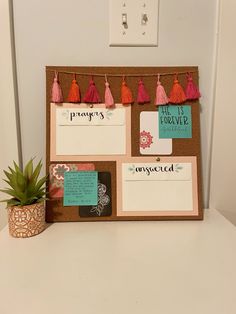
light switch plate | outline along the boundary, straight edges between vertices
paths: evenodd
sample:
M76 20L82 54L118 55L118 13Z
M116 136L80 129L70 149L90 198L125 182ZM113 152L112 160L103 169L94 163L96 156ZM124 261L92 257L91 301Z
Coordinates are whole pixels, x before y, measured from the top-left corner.
M110 0L109 5L109 46L158 46L158 22L159 0Z

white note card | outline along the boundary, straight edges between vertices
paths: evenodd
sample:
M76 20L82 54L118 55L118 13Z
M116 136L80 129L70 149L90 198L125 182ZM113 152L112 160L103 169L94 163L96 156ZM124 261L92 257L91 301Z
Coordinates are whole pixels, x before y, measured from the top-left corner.
M159 123L158 112L156 111L144 111L140 113L140 154L145 155L168 155L172 154L172 139L160 139L159 136Z
M104 108L56 108L56 155L122 155L126 154L126 113L125 108L117 108L113 110Z
M122 210L126 211L192 211L193 210L192 163L122 163Z

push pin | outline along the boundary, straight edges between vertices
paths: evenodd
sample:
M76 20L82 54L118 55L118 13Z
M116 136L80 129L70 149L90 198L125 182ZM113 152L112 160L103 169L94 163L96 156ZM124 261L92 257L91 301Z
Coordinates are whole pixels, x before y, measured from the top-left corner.
M160 157L157 157L156 160L157 161L159 162L161 160Z

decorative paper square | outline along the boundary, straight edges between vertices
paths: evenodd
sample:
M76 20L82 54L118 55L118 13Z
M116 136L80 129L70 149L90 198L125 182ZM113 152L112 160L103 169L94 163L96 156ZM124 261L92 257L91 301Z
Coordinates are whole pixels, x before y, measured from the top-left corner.
M49 167L49 194L50 198L62 198L64 194L64 173L70 171L92 171L96 170L94 164L90 163L80 163L76 164L64 163L58 163L56 164L51 164Z
M140 113L140 154L145 155L150 155L154 154L163 155L168 155L172 154L172 139L160 139L159 136L159 125L158 112L154 111L144 111Z
M83 171L79 172L73 171L68 171L70 172L65 172L64 177L64 193L63 204L64 206L87 205L98 205L98 173L95 171Z
M79 213L80 217L94 217L111 216L112 212L112 207L111 186L111 174L108 172L98 172L98 204L93 206L80 206L79 209Z
M189 105L179 106L173 105L171 105L166 106L160 106L159 109L159 137L167 139L168 138L192 138L192 127L191 106Z

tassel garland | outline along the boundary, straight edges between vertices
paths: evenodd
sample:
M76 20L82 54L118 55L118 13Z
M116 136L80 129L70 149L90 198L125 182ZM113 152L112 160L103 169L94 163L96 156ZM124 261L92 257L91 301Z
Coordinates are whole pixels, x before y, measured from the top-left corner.
M146 90L142 79L140 79L138 85L138 90L137 101L139 104L143 104L151 102L150 101L150 97L147 92Z
M183 89L178 80L177 75L175 75L174 80L174 82L170 93L169 102L173 104L178 104L182 103L186 101L186 97Z
M51 97L51 101L54 103L62 103L63 101L63 96L62 92L58 79L58 74L55 70L53 85L52 84Z
M89 86L87 90L83 99L84 102L87 103L93 104L94 103L100 103L101 101L100 97L94 82L92 77L89 83Z
M78 84L76 80L76 75L74 75L74 79L72 81L68 96L67 101L73 103L79 103L81 99L80 94L80 89Z
M107 78L105 75L105 104L106 108L109 108L114 106L114 101L110 88L109 84L107 80Z
M160 81L160 76L158 73L158 77L156 91L156 97L155 102L156 106L163 105L164 105L168 104L169 100L166 94L165 90Z
M123 105L133 104L132 103L134 102L133 99L132 93L128 86L127 85L125 80L123 76L123 79L121 89L121 101Z
M196 100L200 98L201 96L201 95L198 88L197 87L193 81L193 79L191 75L191 74L188 73L187 76L187 85L185 91L186 98L189 100Z
M178 80L178 73L175 73L171 90L168 98L160 79L160 75L173 75L173 73L166 73L158 74L156 89L155 102L156 106L171 104L182 104L187 100L192 101L199 99L201 96L198 86L194 83L192 74L188 72L180 72L179 74L187 74L186 78L187 82L184 90ZM92 74L87 73L83 75L91 75L89 85L83 98L83 102L93 105L97 103L101 103L101 99L98 91L95 85ZM63 95L58 76L58 72L55 70L51 91L51 102L56 103L63 103ZM80 76L80 73L75 73L68 93L67 102L74 103L81 103L81 97L80 88L76 79L76 74ZM123 78L121 88L121 103L125 105L133 104L134 100L131 89L128 87L124 75ZM150 97L145 87L142 77L138 81L137 99L136 100L138 104L150 103ZM105 85L104 102L106 108L114 107L115 103L106 74L102 74L105 75ZM113 76L120 76L118 75L110 74ZM137 76L135 75L129 74L129 76ZM155 76L155 74L150 74L150 76ZM64 72L67 73L74 74L70 72ZM101 76L99 73L95 75ZM144 74L145 76L149 76L148 74Z

